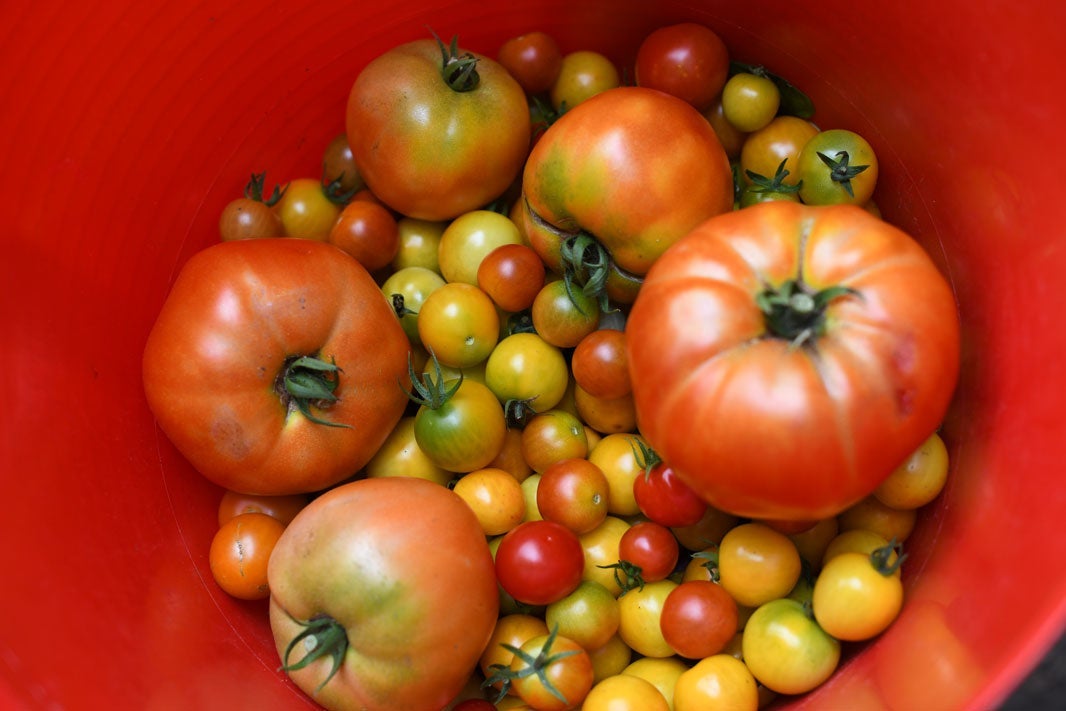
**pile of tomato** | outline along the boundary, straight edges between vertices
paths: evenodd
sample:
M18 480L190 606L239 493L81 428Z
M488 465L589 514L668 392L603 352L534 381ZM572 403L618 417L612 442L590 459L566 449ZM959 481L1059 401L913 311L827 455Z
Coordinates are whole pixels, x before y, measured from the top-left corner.
M854 131L816 126L811 100L781 76L736 60L710 28L682 22L648 34L626 69L591 49L563 53L550 35L534 31L505 41L495 60L432 37L397 47L369 62L352 85L344 132L322 150L322 173L273 185L259 172L219 217L221 241L193 257L180 274L145 347L145 391L161 427L199 472L224 489L209 564L219 586L237 599L270 599L270 618L283 668L296 684L327 708L422 709L756 709L779 695L803 694L830 678L847 647L883 633L903 607L902 550L920 509L940 494L948 474L948 452L937 432L957 376L958 336L950 290L915 241L882 220L874 201L879 165L871 144Z

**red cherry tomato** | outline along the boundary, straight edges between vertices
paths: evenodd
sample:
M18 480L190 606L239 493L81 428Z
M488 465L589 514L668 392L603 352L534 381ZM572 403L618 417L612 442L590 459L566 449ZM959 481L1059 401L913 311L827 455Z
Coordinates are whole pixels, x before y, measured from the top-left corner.
M573 591L580 584L584 567L584 554L580 541L574 533L561 524L545 520L524 522L503 536L496 553L496 571L498 581L505 591L520 602L533 605L546 605L561 599Z

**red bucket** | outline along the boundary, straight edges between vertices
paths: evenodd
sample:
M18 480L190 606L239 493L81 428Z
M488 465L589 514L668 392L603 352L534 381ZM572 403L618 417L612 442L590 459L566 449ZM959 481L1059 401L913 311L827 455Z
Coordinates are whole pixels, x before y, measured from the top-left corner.
M1049 370L1066 348L1066 330L1054 321L1066 266L1066 202L1059 198L1062 79L1057 70L1066 3L995 3L713 2L613 0L486 3L425 2L363 4L278 2L76 4L14 1L0 8L0 160L6 216L2 273L0 371L8 400L0 452L7 512L0 523L0 708L305 708L312 705L279 671L264 607L231 600L213 582L206 560L220 491L193 471L157 428L143 397L139 362L147 333L179 267L192 253L218 240L217 215L255 170L279 177L317 174L322 149L343 127L344 105L354 76L370 58L402 41L425 37L429 27L491 57L509 36L539 28L557 37L564 50L595 49L626 66L644 34L671 21L697 20L719 32L736 58L764 64L811 94L822 126L851 128L869 138L881 158L880 206L885 216L917 237L949 277L958 297L963 333L963 376L944 431L953 465L948 489L922 518L908 545L907 606L895 626L846 662L826 685L792 704L812 708L988 708L1003 700L1061 634L1066 615L1066 536L1058 535L1066 498L1057 473L1066 430L1060 404L1066 381Z

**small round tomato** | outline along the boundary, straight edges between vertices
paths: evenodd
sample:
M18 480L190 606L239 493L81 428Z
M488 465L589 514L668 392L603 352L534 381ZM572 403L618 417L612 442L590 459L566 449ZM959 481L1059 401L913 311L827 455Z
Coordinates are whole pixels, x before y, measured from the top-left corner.
M236 516L245 513L261 513L271 516L284 524L288 524L295 516L310 500L310 496L306 494L299 494L276 496L253 495L227 490L221 498L218 509L218 523L220 527Z
M615 596L621 594L621 587L614 574L614 568L610 567L619 561L619 542L630 524L620 518L609 515L597 528L579 537L584 557L583 579L599 582Z
M734 598L738 604L755 607L771 600L786 596L793 587L801 574L801 561L796 547L788 537L763 524L751 522L737 526L724 535L719 548L719 563L720 583Z
M729 69L729 53L722 39L712 29L697 23L686 22L658 28L645 37L638 48L635 64L635 78L637 85L657 89L681 98L702 112L708 109L727 81Z
M505 40L498 53L497 60L518 82L527 94L539 94L550 90L561 70L563 57L558 44L552 36L542 31L533 31Z
M708 505L705 511L698 522L690 526L674 527L672 529L682 546L690 550L697 551L702 550L711 545L716 545L720 543L727 532L737 525L740 519L733 515Z
M446 283L436 271L421 266L410 266L395 270L381 285L382 292L396 311L402 327L412 345L422 345L421 338L418 331L418 316L423 304L430 294Z
M486 383L503 403L510 401L524 402L534 413L543 413L557 406L566 392L570 377L566 361L562 351L534 333L515 333L500 340L489 356L485 364Z
M553 463L542 471L537 493L537 506L543 518L560 523L578 535L591 531L602 523L607 514L609 487L607 479L598 466L584 458L569 458Z
M600 320L601 310L599 303L578 286L558 278L543 285L534 299L531 309L532 320L536 332L548 342L560 348L573 348L585 337L597 329Z
M496 553L496 567L497 579L505 591L519 601L530 605L546 605L561 599L575 590L581 582L584 565L584 556L580 541L574 533L560 524L550 521L539 520L523 522L503 536Z
M740 154L740 166L743 175L748 171L767 177L773 177L779 166L784 162L783 169L789 172L782 182L787 185L796 185L800 179L797 168L799 156L807 142L818 133L818 128L809 121L794 116L782 115L774 118L769 124L747 136Z
M670 707L663 695L654 685L639 676L623 675L611 676L595 684L589 692L582 706L582 711L670 711Z
M560 409L553 409L534 415L525 425L522 435L522 450L526 461L535 472L543 472L555 462L573 458L582 458L588 456L588 442L583 425L577 417L571 413Z
M872 493L880 502L891 508L900 509L916 509L929 503L938 496L945 485L948 475L948 453L945 443L935 431L919 448L892 472Z
M674 711L707 711L711 709L729 709L733 711L754 711L760 706L756 680L743 662L728 654L717 654L702 660L681 675L678 679L674 694Z
M483 362L496 346L499 336L499 317L495 306L490 298L476 286L461 282L447 282L427 295L419 311L417 321L419 336L422 343L442 364L457 368L467 368Z
M415 400L420 404L415 417L414 429L416 441L423 452L438 466L451 472L467 472L486 467L497 455L502 448L506 434L506 424L501 405L488 387L472 379L445 380L443 376L425 378L420 382L413 383Z
M399 233L396 219L388 209L377 203L364 200L353 200L341 210L328 235L328 241L351 255L369 271L377 271L390 265L399 251Z
M633 396L629 394L610 399L593 396L575 383L573 390L574 402L578 416L590 427L596 431L604 434L633 433L637 428L637 416Z
M684 581L668 595L663 605L660 622L664 639L680 656L697 660L722 652L738 631L738 611L736 602L723 587L713 582L702 580Z
M630 526L620 539L619 546L620 571L625 572L627 564L636 568L635 575L639 576L639 585L665 579L675 568L679 555L679 544L671 531L666 527L651 521L640 521Z
M742 651L744 662L757 681L774 691L783 694L801 694L816 688L834 672L840 660L840 643L821 628L798 601L786 598L780 598L763 604L752 613L745 626L742 641Z
M721 100L721 94L719 94L710 107L703 114L712 127L728 157L732 161L738 161L748 134L736 128L725 116Z
M219 232L222 241L280 237L284 235L284 228L278 213L271 207L279 200L281 193L277 186L270 197L264 197L265 172L253 175L244 190L244 196L231 201L224 207L219 219Z
M635 588L626 592L619 597L620 616L619 635L625 643L638 653L646 657L663 658L673 656L675 651L665 640L662 633L660 622L663 605L667 596L679 585L669 579L646 583L642 588Z
M686 484L680 479L674 470L659 457L657 453L640 438L634 437L633 442L639 453L638 463L642 466L642 474L634 480L634 498L642 513L651 520L668 527L685 527L697 524L703 517L708 507L706 503Z
M493 674L495 665L509 666L515 654L508 647L520 647L529 640L549 633L549 628L542 617L525 613L512 613L499 616L491 636L479 660L478 666L483 675L487 678ZM492 684L499 689L502 682Z
M623 670L622 674L639 677L649 682L656 687L666 700L670 708L673 708L674 691L677 680L683 672L689 668L688 664L677 656L664 658L653 658L643 657L632 662Z
M600 93L619 86L621 82L619 72L611 60L603 54L590 50L581 50L566 54L563 58L559 73L550 90L551 103L556 111L563 112Z
M461 282L472 285L478 285L477 273L481 263L490 252L503 245L520 245L522 241L517 227L509 217L489 210L474 210L463 214L451 221L443 231L438 247L439 271L448 282Z
M415 434L415 416L405 416L400 420L375 454L365 466L364 471L369 478L397 476L405 476L426 479L442 485L448 484L454 477L453 473L439 466L422 451L417 442Z
M399 241L399 248L391 266L396 270L412 266L423 267L439 273L439 244L444 230L447 226L447 222L418 219L401 215L397 222Z
M519 483L523 482L533 473L531 468L522 456L521 445L522 433L520 429L508 427L503 447L489 465L509 472Z
M265 513L251 512L237 515L221 526L213 537L209 554L209 565L214 578L222 590L234 597L245 600L258 600L267 598L270 594L267 573L270 556L287 525Z
M917 516L916 509L895 509L887 506L871 494L837 515L840 531L863 529L877 532L887 540L901 543L906 540L915 527Z
M327 242L331 230L341 211L341 206L334 202L329 195L327 186L317 179L311 178L300 178L291 180L275 206L283 226L284 234L288 236Z
M644 474L633 447L632 440L635 435L627 433L612 433L604 436L588 454L588 459L598 465L608 479L610 489L608 509L611 514L622 516L634 516L640 514L640 509L636 501L634 493L635 480Z
M815 205L844 204L864 205L872 196L876 186L879 170L877 157L871 145L860 134L844 129L828 129L818 133L807 141L797 161L797 177L802 181L800 196L804 203Z
M583 580L574 591L562 598L548 605L544 614L544 619L549 628L559 630L559 634L577 642L588 651L598 649L608 642L618 629L620 614L617 598L605 587L596 581Z
M545 265L536 252L526 244L504 244L494 249L483 258L477 270L476 277L476 284L485 291L499 308L508 312L518 312L530 308L544 284L545 274Z
M802 560L807 562L815 572L821 568L821 562L830 543L839 534L839 527L836 517L830 517L817 522L811 527L801 532L786 534L796 547Z
M366 186L355 164L350 146L345 133L340 133L329 142L323 152L322 159L322 175L324 180L331 182L336 181L341 192L352 194L364 190Z
M518 696L539 711L566 711L579 708L594 683L594 670L588 652L574 641L559 635L554 629L549 635L533 638L516 650L510 669L512 684Z
M722 100L723 112L727 120L740 131L747 132L757 131L770 123L777 114L780 102L780 90L768 76L746 72L740 72L729 78L722 90Z
M871 554L847 553L836 556L821 570L814 584L811 602L815 619L825 632L839 640L860 641L872 638L884 631L897 617L902 608L904 592L900 576L895 574L901 559L889 564L888 559L897 555L890 545Z
M579 341L574 349L571 359L571 367L575 383L585 391L594 397L611 399L628 395L632 390L629 375L624 332L617 329L600 328L588 334Z
M509 531L522 522L525 514L525 503L520 483L509 473L501 469L487 467L464 474L456 482L453 489L473 510L485 534L489 536L501 535Z

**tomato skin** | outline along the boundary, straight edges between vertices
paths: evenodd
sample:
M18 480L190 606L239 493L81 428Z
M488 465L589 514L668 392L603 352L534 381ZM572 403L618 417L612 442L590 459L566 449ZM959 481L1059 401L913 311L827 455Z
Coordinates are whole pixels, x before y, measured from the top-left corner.
M738 631L738 615L736 602L723 587L713 582L701 580L690 580L683 582L668 595L664 602L660 620L661 630L666 641L680 656L698 660L721 652Z
M341 207L332 202L327 195L325 187L319 180L312 178L299 178L291 181L275 207L283 226L285 236L322 241L328 241L331 230L341 211Z
M438 484L411 478L362 479L333 489L312 501L291 523L275 549L268 568L271 592L270 621L282 662L289 641L302 630L298 622L323 614L341 623L348 635L348 650L337 673L316 691L326 678L332 663L328 656L289 673L295 683L315 700L330 708L443 708L465 686L492 634L498 614L498 595L491 555L476 517L457 495ZM293 648L289 663L302 659L303 643ZM424 555L427 540L441 546L432 556Z
M561 66L549 92L552 105L556 111L563 112L568 111L587 100L605 91L619 87L621 80L617 69L609 58L599 52L588 50L579 50L563 56Z
M765 686L781 694L799 694L807 692L823 683L835 671L840 659L840 643L820 628L815 620L808 616L800 602L785 597L767 603L756 609L746 623L741 644L743 658L754 677Z
M267 576L267 567L270 556L285 529L285 524L267 513L250 512L239 514L221 525L213 538L209 551L209 562L211 571L218 585L229 595L244 600L259 600L267 598L270 593Z
M670 711L670 706L660 691L648 681L640 677L622 674L609 677L597 683L588 693L582 706L583 711Z
M712 711L716 709L728 709L732 711L755 711L759 705L759 697L754 677L740 660L725 654L718 654L701 660L678 678L674 698L674 710L679 711Z
M423 39L396 46L369 62L354 81L347 104L346 129L354 160L366 184L383 202L405 216L431 220L445 220L484 206L506 191L520 171L529 149L530 127L526 97L522 88L496 60L476 54L479 83L472 91L453 91L442 78L442 50L436 40Z
M629 527L619 541L619 559L640 567L642 579L646 582L653 582L664 579L673 571L679 556L679 543L668 528L652 521L638 521Z
M496 574L500 585L518 601L533 605L547 605L561 599L575 590L580 585L584 563L584 556L581 544L575 534L560 524L550 521L540 520L524 522L503 536L496 554Z
M487 254L478 267L476 277L477 285L485 291L501 310L511 312L519 312L530 307L544 283L545 269L543 262L532 248L524 244L505 244L497 247Z
M712 29L696 23L680 23L659 28L648 34L639 46L635 62L635 77L637 85L657 89L681 98L703 113L709 108L726 83L729 69L729 55L725 44Z
M347 252L369 271L373 272L388 267L399 251L399 233L396 219L388 209L377 203L364 200L353 200L341 210L328 235L328 241Z
M806 143L797 160L797 175L803 181L799 192L801 199L809 205L846 204L863 205L870 200L875 190L879 172L879 164L874 149L860 134L844 129L830 129L819 132ZM848 180L839 180L840 176L824 162L824 157L840 163L846 155L846 166L854 170L863 169Z
M579 535L589 532L601 524L607 514L609 487L608 480L598 466L584 458L570 458L553 463L542 472L537 492L537 506L543 518L560 523Z
M621 330L610 328L600 328L587 335L577 343L571 358L571 366L575 383L593 397L611 399L626 396L631 392L624 334Z
M549 91L556 80L562 67L563 56L553 36L541 31L532 31L509 39L502 44L496 59L518 82L527 94L538 94Z
M679 585L671 580L665 579L647 583L641 588L636 588L624 593L619 599L620 614L619 637L636 652L646 657L659 658L666 658L674 655L674 649L664 640L660 622L663 605L667 596Z
M295 516L309 502L310 498L307 494L296 494L285 496L255 496L232 491L225 491L220 501L218 512L218 522L220 527L239 514L254 512L261 513L271 516L284 524L288 524Z
M812 599L813 614L821 627L829 634L842 641L862 641L876 636L885 630L898 616L903 604L904 593L901 578L890 565L881 571L868 555L857 553L844 553L831 559L819 574L814 584Z
M519 697L538 711L565 711L580 708L581 704L594 682L594 672L592 662L587 651L574 641L566 637L551 634L530 639L521 647L521 651L537 665L545 664L538 673L522 675L514 679L513 686ZM517 653L509 668L517 674L531 666ZM563 698L558 697L550 690L545 681Z
M707 504L686 484L682 481L672 467L660 462L634 480L634 498L642 513L651 520L668 527L685 527L697 524L707 510Z
M451 472L468 472L486 467L501 452L506 436L506 423L501 405L487 386L473 379L463 379L455 393L436 409L422 404L415 415L414 430L416 442L429 459L439 467Z
M318 491L351 476L373 455L403 414L407 400L396 382L407 384L408 339L371 276L349 256L333 246L300 239L269 239L218 243L192 256L180 272L147 339L143 356L143 380L147 401L162 430L201 474L224 488L244 493L278 495ZM348 427L319 425L279 398L274 385L294 355L317 356L340 367L332 406L309 406L315 417Z
M728 160L714 131L700 113L678 98L644 87L620 87L601 93L569 110L548 129L531 152L523 174L524 229L531 244L552 271L563 273L562 248L565 240L582 231L593 236L609 255L606 294L618 303L631 303L648 268L668 246L710 217L733 209L733 182Z
M935 429L944 416L957 380L960 356L959 323L952 289L922 247L902 231L853 206L817 207L772 201L710 219L664 254L649 273L626 322L627 345L640 430L647 440L710 505L734 514L757 519L819 520L836 514L868 494ZM773 336L757 300L767 284L782 284L799 276L815 291L839 285L856 291L828 301L823 327L797 348L789 338ZM709 426L719 434L714 439L697 436ZM707 327L691 329L693 320Z

